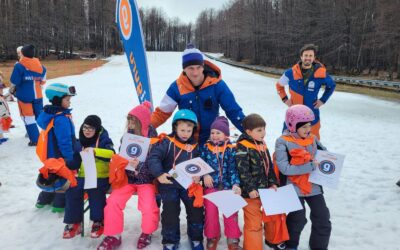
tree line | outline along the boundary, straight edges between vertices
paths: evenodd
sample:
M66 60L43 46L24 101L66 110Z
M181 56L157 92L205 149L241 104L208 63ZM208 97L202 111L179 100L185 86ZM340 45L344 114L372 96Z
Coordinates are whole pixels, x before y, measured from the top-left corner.
M319 46L318 58L332 71L357 75L363 73L377 75L379 71L386 71L389 78L400 78L400 0L334 0L330 1L318 0L235 0L221 10L204 10L196 20L195 34L197 45L204 51L224 52L225 56L240 61L247 61L252 64L258 64L276 67L287 67L295 63L299 58L299 50L305 43L313 43Z

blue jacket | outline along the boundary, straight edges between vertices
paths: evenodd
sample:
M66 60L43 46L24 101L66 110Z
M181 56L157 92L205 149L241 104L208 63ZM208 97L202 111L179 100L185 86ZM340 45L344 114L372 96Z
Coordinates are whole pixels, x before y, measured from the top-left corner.
M43 110L38 117L37 123L41 129L46 129L51 120L54 119L54 126L49 132L48 136L47 155L48 158L58 158L62 157L66 162L68 166L73 159L74 149L76 146L75 128L71 117L71 109L65 109L61 107L57 106L50 105L46 105Z
M16 63L12 72L10 80L16 87L16 96L20 101L28 103L34 101L35 99L39 99L43 98L42 91L42 86L46 81L46 67L42 66L37 58L27 58L25 57L21 59L21 61Z
M224 144L224 141L217 145L209 141L201 147L201 158L215 170L214 172L210 173L210 175L213 179L214 188L218 188L222 180L223 185L224 189L232 189L232 186L236 184L239 186L240 182L239 177L236 166L235 156L236 154L236 150L232 143L228 142L224 153L222 152ZM222 179L221 178L219 166L222 162ZM218 152L218 160L215 152Z
M205 67L204 69L205 79L203 83L199 88L195 88L191 83L188 77L183 72L178 79L171 84L161 102L160 106L153 112L151 121L153 126L156 128L162 124L170 117L177 106L180 109L189 109L196 113L200 125L199 136L199 141L202 146L209 138L211 124L219 114L219 108L222 107L230 121L243 133L241 123L244 117L242 109L237 103L232 92L222 78L220 69L209 61L205 61Z
M147 161L150 169L151 174L156 178L164 173L168 173L172 168L175 161L175 165L199 156L199 151L196 143L193 136L186 142L181 142L174 134L170 134L169 136L164 138L157 144L152 147L150 154ZM188 152L179 146L183 144L188 144L192 145L192 151ZM172 180L175 187L180 186L175 180ZM179 155L179 153L182 149L182 151Z

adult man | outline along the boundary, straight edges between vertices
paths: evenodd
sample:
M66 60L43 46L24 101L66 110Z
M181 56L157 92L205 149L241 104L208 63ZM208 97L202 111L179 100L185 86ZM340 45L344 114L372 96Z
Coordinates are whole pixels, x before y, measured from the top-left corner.
M26 45L21 50L22 55L19 61L15 65L11 76L10 81L15 87L15 94L18 99L18 104L21 117L24 122L30 141L27 145L31 146L36 146L39 134L39 132L36 123L36 119L42 110L43 109L42 88L46 81L46 68L42 66L38 58L34 58L35 50L34 45Z
M313 44L305 44L300 51L300 57L301 61L296 64L291 68L286 70L277 83L276 86L278 93L284 103L289 107L294 104L302 104L307 106L313 110L316 119L312 122L312 128L311 132L319 138L320 138L319 130L321 126L320 123L319 108L324 104L325 104L334 91L336 85L333 79L328 74L324 65L316 60L317 47ZM322 86L325 86L325 90L321 98L318 99L318 95L319 91ZM288 97L284 87L289 84L290 97ZM286 127L284 124L284 130Z
M197 130L199 134L199 140L200 144L204 144L210 136L210 127L212 123L219 114L219 108L222 107L230 121L242 132L241 123L244 117L241 107L236 102L234 96L226 84L222 79L221 70L215 65L203 58L203 54L190 43L183 53L182 62L183 71L177 80L171 84L161 102L160 106L156 108L152 115L151 120L152 125L156 128L162 124L170 117L177 106L180 109L189 109L196 113L199 122Z

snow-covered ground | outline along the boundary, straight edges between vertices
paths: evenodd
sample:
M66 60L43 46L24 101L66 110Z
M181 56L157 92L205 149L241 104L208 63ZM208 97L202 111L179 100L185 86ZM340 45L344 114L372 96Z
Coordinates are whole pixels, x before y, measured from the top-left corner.
M400 249L398 238L400 234L400 188L394 185L400 177L399 165L400 161L400 136L398 131L400 123L400 104L355 94L336 92L326 105L322 107L322 142L333 152L346 154L345 165L338 190L325 189L325 196L330 209L333 230L329 249L339 250L348 249ZM11 139L0 147L0 180L2 184L0 188L0 249L95 249L101 239L92 239L87 236L66 240L62 239L63 228L62 215L51 213L50 208L37 210L34 206L39 190L34 184L41 164L36 157L34 148L27 146L24 127L18 116L18 109L16 103L10 103L16 127L7 136ZM104 127L108 130L117 147L124 130L126 113L138 103L125 56L114 56L102 67L81 75L72 76L49 80L48 83L61 82L76 86L78 95L72 99L73 115L77 129L87 115L96 114L102 118ZM216 62L222 70L223 77L230 87L246 114L254 112L261 114L267 120L267 143L272 150L275 140L281 132L285 107L276 93L275 86L276 79L264 77L253 73ZM148 58L154 100L157 105L171 82L178 76L181 70L181 53L167 52L149 52ZM122 249L134 249L140 232L140 214L137 209L137 200L135 195L128 204L125 214L125 226ZM184 234L186 230L184 209L181 216L182 249L189 249L187 238ZM300 249L308 249L307 242L310 230L310 222L302 234ZM147 249L160 249L161 236L158 228L153 237L153 244ZM170 120L159 131L170 132ZM221 240L219 249L226 249L225 240ZM90 231L90 226L86 217L86 232ZM241 212L240 220L243 225L243 216Z

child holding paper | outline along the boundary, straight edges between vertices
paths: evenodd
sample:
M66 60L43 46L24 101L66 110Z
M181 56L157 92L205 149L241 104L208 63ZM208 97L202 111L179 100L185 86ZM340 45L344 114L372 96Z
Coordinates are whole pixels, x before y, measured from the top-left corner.
M238 139L237 144L236 161L240 179L240 186L242 189L242 196L249 203L244 209L244 244L243 246L245 250L259 249L263 249L263 230L262 221L263 215L261 209L262 204L259 196L258 189L263 188L277 188L277 180L274 171L269 151L264 140L266 123L262 117L257 114L250 114L244 118L242 125L245 132Z
M328 249L328 245L331 231L330 213L324 199L322 186L308 182L309 175L318 165L314 158L317 149L325 149L314 135L311 134L311 123L315 117L312 110L306 106L302 105L293 105L286 112L285 122L288 129L284 133L281 137L277 139L275 149L276 164L282 176L280 179L281 185L293 184L304 209L289 213L287 219L287 223L290 239L286 243L288 249L296 249L299 243L300 235L307 221L306 221L304 202L306 201L310 208L312 225L311 234L309 243L310 249Z
M127 169L125 171L128 180L128 184L113 190L111 194L107 200L107 204L104 210L105 216L105 224L104 233L106 236L97 249L116 249L121 245L122 241L121 236L124 226L124 210L128 201L135 192L138 196L138 208L142 214L141 227L142 231L137 243L137 249L143 249L151 243L152 233L158 228L159 220L159 209L156 202L155 193L155 187L153 183L154 178L151 174L148 165L148 161L140 163L138 159L132 159L129 164L136 170L132 171ZM151 103L147 101L132 109L127 116L127 132L133 134L141 136L152 137L158 136L155 130L150 124L151 108Z
M203 204L195 204L195 199L190 197L187 190L180 185L168 172L180 163L189 160L198 156L198 147L193 136L197 126L197 117L193 111L185 109L181 109L174 115L172 124L173 132L167 136L158 144L151 151L148 162L152 173L157 178L160 183L158 187L163 206L162 215L162 229L161 233L163 237L162 242L164 250L178 249L180 240L180 223L179 219L180 211L180 200L182 200L186 208L187 218L187 231L192 249L197 250L203 250L203 213ZM193 182L199 182L199 178L194 178ZM200 186L201 194L203 188Z
M91 238L98 238L103 234L104 226L103 227L104 213L103 211L106 204L106 194L110 187L109 182L109 162L112 155L114 154L113 143L109 136L107 131L102 126L101 119L95 115L89 115L84 121L79 130L79 140L76 145L74 157L74 164L77 168L78 172L78 186L67 190L65 194L66 200L64 220L66 224L63 235L63 239L70 239L81 233L81 225L83 218L83 211L84 203L83 199L85 190L87 192L89 200L90 214L90 218L93 222L91 232ZM88 148L93 148L95 161L97 184L97 188L84 189L85 181L89 181L85 177L85 168L79 153Z
M220 116L215 119L210 128L211 129L210 140L202 147L201 154L201 158L211 166L215 171L204 176L203 180L205 188L204 194L208 194L222 190L228 190L232 189L237 194L241 195L240 183L235 160L235 150L234 146L229 139L229 123L226 117ZM206 199L204 201L205 213L205 226L204 233L207 238L207 250L214 250L216 249L221 235L220 228L218 208L211 202ZM224 217L224 229L229 250L237 249L241 249L239 246L239 239L241 235L238 223L238 213L236 212L228 218Z

